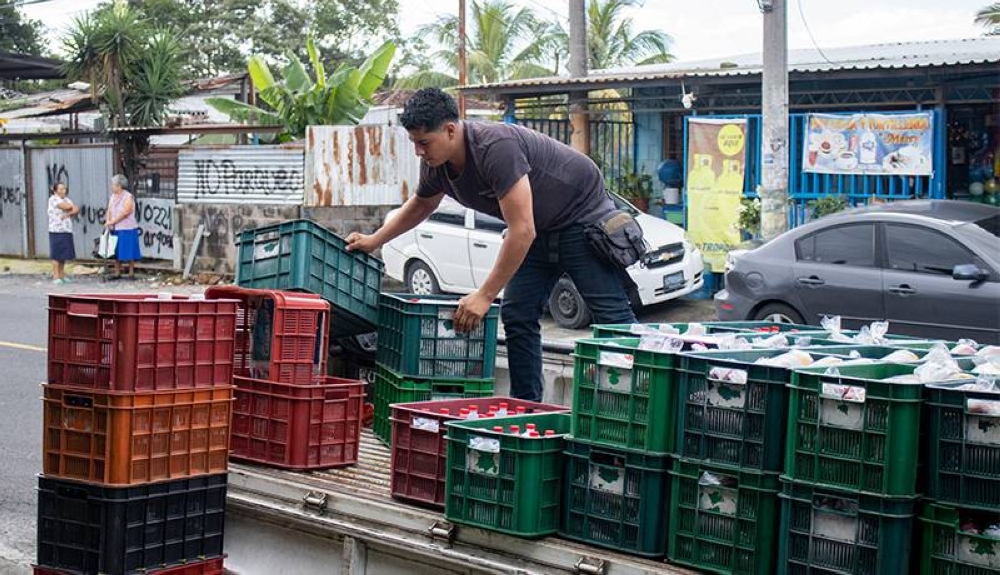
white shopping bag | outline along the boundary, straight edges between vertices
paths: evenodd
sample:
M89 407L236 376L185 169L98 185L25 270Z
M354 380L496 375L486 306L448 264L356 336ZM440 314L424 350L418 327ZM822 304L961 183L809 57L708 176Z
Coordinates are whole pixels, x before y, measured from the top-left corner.
M118 237L111 234L110 230L105 230L99 241L98 248L95 255L99 258L106 259L113 259L115 256Z

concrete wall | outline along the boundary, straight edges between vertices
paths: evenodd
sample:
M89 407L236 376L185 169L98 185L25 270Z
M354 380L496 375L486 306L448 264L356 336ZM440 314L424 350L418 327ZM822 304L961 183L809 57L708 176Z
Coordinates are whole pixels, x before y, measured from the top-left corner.
M213 204L183 204L178 207L181 239L182 261L186 263L199 225L204 223L207 236L203 237L192 271L194 273L210 273L231 276L235 275L236 250L235 241L242 230L299 218L300 206Z
M309 208L283 205L223 204L180 204L178 208L182 255L182 262L186 262L200 224L204 224L208 235L202 239L192 272L234 276L236 271L236 239L243 230L299 218L311 219L343 237L354 231L370 233L377 229L393 206L372 206Z

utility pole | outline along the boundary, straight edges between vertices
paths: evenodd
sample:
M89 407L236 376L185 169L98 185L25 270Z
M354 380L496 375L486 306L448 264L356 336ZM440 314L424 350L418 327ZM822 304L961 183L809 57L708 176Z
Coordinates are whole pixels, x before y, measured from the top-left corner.
M762 0L763 22L762 118L761 164L761 236L766 241L772 239L788 229L789 137L789 115L787 41L787 0Z
M570 47L569 70L571 78L581 78L587 76L588 70L587 30L585 0L569 0ZM569 92L571 135L571 144L573 148L585 154L590 154L590 135L589 116L587 112L587 101L588 93L584 91Z
M466 100L464 92L460 89L465 86L467 82L466 32L466 4L465 0L459 0L458 29L458 62L459 84L458 97L457 101L458 105L459 118L464 120L466 115Z

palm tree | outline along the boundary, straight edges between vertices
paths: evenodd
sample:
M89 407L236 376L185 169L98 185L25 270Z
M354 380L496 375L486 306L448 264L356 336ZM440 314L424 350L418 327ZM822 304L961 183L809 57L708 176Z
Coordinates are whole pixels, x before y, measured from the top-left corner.
M666 33L660 30L644 30L636 33L634 19L624 16L624 9L641 4L636 0L591 0L587 7L588 69L593 70L647 64L673 62L674 56L668 51L673 39ZM563 58L567 57L569 48L569 34L560 23L553 23L549 38L555 39L557 53Z
M470 17L467 24L467 40L468 84L475 84L550 75L555 71L542 63L541 41L549 29L547 23L538 19L531 9L514 7L503 0L472 0ZM457 86L458 82L457 41L458 15L447 15L417 32L421 37L430 38L443 47L432 58L444 66L442 70L423 70L396 82L395 87L399 89L415 89L431 86L444 88Z
M986 33L990 35L996 35L1000 34L1000 1L985 7L978 12L975 19L975 23L982 25L988 29Z

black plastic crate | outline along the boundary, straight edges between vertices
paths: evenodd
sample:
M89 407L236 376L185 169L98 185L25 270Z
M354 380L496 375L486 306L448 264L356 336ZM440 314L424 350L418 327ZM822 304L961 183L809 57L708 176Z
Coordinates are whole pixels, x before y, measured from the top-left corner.
M123 488L112 488L39 476L38 495L38 565L84 574L128 575L221 556L223 548L227 473Z

